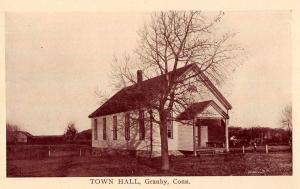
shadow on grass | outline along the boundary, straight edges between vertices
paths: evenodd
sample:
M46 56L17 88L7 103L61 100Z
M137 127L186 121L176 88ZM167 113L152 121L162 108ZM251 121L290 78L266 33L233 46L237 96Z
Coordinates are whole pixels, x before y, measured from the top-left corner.
M125 156L115 156L97 157L91 156L77 157L56 157L39 160L7 160L7 177L63 177L74 176L72 177L111 176L203 176L256 175L292 175L292 153L274 153L266 154L258 153L230 154L201 155L197 157L189 156L170 156L171 167L169 172L160 172L160 158L152 158Z

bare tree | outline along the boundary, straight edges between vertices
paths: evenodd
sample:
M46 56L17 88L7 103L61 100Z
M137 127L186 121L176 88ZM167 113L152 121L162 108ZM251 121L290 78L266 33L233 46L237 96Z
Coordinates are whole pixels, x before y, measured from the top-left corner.
M162 170L169 170L168 144L167 129L168 122L172 116L186 108L193 102L193 94L197 93L201 93L198 86L201 81L208 79L213 80L216 84L220 84L235 67L235 62L231 60L236 58L238 51L242 50L237 46L228 42L234 35L228 33L218 36L216 30L215 25L220 21L224 14L222 11L212 18L205 16L201 11L191 11L187 12L183 11L167 11L152 14L150 21L143 26L139 32L139 37L138 46L133 54L124 56L121 60L115 58L114 67L114 75L116 79L117 87L127 86L137 82L132 68L138 66L143 72L145 77L148 78L159 75L164 76L158 85L160 85L159 90L152 91L149 87L146 92L148 97L145 101L144 108L146 107L154 123L160 124L160 132L162 163ZM191 66L196 64L198 69L194 74L184 78L178 78L171 74L175 72L178 68ZM200 73L205 73L206 78L199 77Z
M281 121L282 127L283 128L287 129L288 133L289 133L289 142L291 146L292 144L292 126L293 128L292 119L292 105L290 104L288 105L286 105L283 110L282 113Z

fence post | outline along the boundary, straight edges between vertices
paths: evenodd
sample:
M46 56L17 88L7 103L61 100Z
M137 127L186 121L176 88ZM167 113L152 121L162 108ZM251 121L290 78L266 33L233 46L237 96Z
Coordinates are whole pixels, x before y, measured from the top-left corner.
M50 146L48 148L48 157L51 157L51 153Z
M242 152L245 153L244 144L242 147Z
M265 151L266 149L266 153L268 153L268 145L266 143Z

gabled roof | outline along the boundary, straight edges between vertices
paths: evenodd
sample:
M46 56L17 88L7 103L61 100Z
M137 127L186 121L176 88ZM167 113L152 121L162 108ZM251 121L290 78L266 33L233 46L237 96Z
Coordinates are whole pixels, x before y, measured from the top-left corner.
M197 66L192 67L197 71L195 72L200 72L199 76L204 84L214 95L227 110L232 109L232 106L227 100L216 87L206 75L202 72L201 71L199 67Z
M122 89L115 94L101 106L95 111L89 115L89 119L90 118L128 111L141 108L147 106L147 103L151 103L152 100L163 90L166 83L165 78L166 74L164 74L138 83ZM229 104L228 109L232 107L228 102L212 83L209 80L202 72L201 74L201 78L206 86L211 90L217 90L212 94L221 96L216 98L220 100L225 100L224 102ZM197 69L199 67L195 64L191 64L168 73L172 79L174 77L178 78L188 71L195 68Z
M31 136L33 135L26 131L16 131L17 134L24 134L26 136Z
M228 119L229 118L228 114L221 109L213 100L208 100L210 101L206 101L195 103L191 105L183 112L177 116L176 120L180 120L178 121L185 120L190 120L194 119L197 114L201 113L207 108L210 106L211 106L223 116L223 117Z

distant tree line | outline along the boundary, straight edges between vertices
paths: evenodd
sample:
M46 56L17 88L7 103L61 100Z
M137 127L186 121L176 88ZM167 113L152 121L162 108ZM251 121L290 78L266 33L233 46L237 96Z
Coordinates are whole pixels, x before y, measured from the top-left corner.
M8 123L6 125L6 140L7 144L14 144L18 143L29 144L45 144L49 145L54 144L64 144L68 143L85 144L90 144L91 142L91 131L90 129L79 132L77 130L74 122L69 122L66 127L64 133L60 135L32 135L29 133L25 131L20 130L19 126Z
M17 139L17 131L19 131L19 129L17 125L12 125L14 124L7 123L6 126L6 139L7 143L14 143Z
M258 127L245 128L237 127L236 127L229 127L229 132L230 146L233 147L247 146L252 145L255 143L258 145L290 145L290 130L285 129L281 128Z

